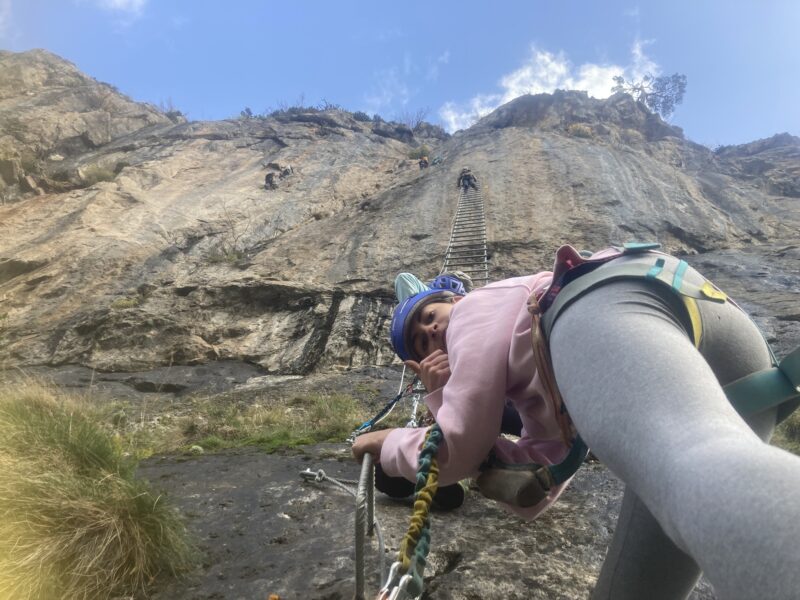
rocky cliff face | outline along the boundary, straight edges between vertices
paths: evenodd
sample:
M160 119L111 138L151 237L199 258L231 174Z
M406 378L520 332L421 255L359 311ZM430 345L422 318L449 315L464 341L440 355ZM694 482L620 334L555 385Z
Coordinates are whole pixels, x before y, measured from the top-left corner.
M401 269L434 276L442 261L457 198L455 183L459 168L468 164L482 181L494 279L548 267L555 248L565 242L592 249L631 239L660 240L669 251L695 255L726 249L719 259L738 267L744 254L785 273L783 281L797 288L798 196L800 139L785 135L715 152L694 143L623 94L601 102L576 92L521 97L452 137L430 126L413 132L399 124L357 120L350 112L296 108L264 118L192 123L131 100L78 72L74 66L42 50L20 54L0 53L0 195L0 362L16 365L85 365L101 371L144 371L168 365L192 365L224 360L244 361L272 374L299 374L393 362L386 338L393 276ZM408 155L423 142L444 161L422 172ZM764 312L764 319L796 320L796 315ZM265 174L273 173L276 189L264 188Z
M800 139L785 134L714 152L693 142L624 95L599 102L575 91L518 98L453 137L427 125L416 130L335 110L292 109L264 118L188 123L179 115L134 102L46 51L0 55L0 366L58 375L60 381L85 386L102 380L115 395L222 390L244 380L285 395L316 389L358 389L360 376L390 396L397 386L395 369L358 369L395 362L385 335L393 301L390 282L400 269L435 276L442 261L457 200L456 175L465 164L478 175L485 196L492 279L549 267L554 250L565 241L590 250L632 239L661 241L669 251L681 253L745 305L781 354L800 343L800 315L796 294L800 287ZM208 561L191 585L182 582L158 596L173 598L302 594L311 598L351 598L353 564L340 550L351 546L350 505L296 483L297 466L317 460L328 472L354 475L344 444L298 457L218 455L145 464L143 472L173 493L204 540ZM460 511L436 516L427 583L430 598L501 598L585 598L592 587L619 505L620 484L600 465L583 470L558 506L527 528L474 494ZM382 500L379 510L389 526L388 545L395 550L409 510ZM425 143L442 162L421 172L408 153ZM691 598L714 598L706 583Z

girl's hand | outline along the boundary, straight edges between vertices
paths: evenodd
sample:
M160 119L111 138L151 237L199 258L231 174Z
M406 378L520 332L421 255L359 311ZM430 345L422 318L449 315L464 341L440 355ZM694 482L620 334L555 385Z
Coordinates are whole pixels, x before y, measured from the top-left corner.
M405 361L405 365L413 371L418 376L429 393L434 391L445 385L451 375L448 356L443 350L437 349L419 363L411 360Z
M376 462L379 460L382 446L387 436L394 429L387 429L366 433L357 437L352 447L352 454L360 464L365 453L372 454Z

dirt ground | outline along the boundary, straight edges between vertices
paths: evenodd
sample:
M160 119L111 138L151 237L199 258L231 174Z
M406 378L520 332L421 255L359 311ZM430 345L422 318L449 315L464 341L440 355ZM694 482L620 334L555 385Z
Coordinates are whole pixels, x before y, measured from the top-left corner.
M155 600L267 599L274 593L282 600L295 599L336 600L353 598L355 582L354 541L354 498L330 483L303 482L300 471L323 469L327 475L356 481L359 471L346 444L323 444L285 453L268 454L255 450L238 450L198 456L173 456L149 459L140 466L139 474L163 492L182 510L203 556L202 565L185 578L156 585ZM435 510L431 517L432 542L423 598L448 600L487 599L584 599L590 594L614 526L622 491L621 485L601 464L586 464L558 503L533 523L522 522L472 490L462 508L449 512ZM393 561L411 514L410 501L395 501L377 493L376 513L385 543L385 568ZM379 554L375 538L367 548L367 597L373 597L379 586ZM692 600L713 600L713 592L703 582L693 594Z
M342 535L352 536L354 499L336 487L303 482L298 473L309 468L317 471L323 463L326 473L336 478L357 479L359 468L353 461L345 459L346 446L325 445L287 454L268 454L258 451L240 450L196 457L174 456L151 459L140 466L139 474L164 491L186 517L203 557L201 567L187 578L170 583L155 593L156 599L267 599L271 593L282 598L346 598L352 596L352 573L338 568L332 579L322 579L315 575L319 567L328 574L330 565L353 562L351 545L340 549L327 542L320 533L323 523L341 523Z

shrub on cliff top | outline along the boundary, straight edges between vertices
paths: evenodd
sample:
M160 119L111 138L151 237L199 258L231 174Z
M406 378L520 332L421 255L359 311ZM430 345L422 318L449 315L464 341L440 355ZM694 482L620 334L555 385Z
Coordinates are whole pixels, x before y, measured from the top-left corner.
M409 152L408 156L410 159L417 160L425 156L430 156L430 149L424 144L419 147L414 149Z
M593 133L592 129L588 125L581 123L573 123L568 126L567 130L570 136L585 138L593 138Z

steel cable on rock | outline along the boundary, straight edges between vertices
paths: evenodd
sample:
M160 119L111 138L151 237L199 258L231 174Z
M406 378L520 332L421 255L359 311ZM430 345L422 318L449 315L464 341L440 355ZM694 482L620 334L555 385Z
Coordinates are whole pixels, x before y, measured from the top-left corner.
M365 599L365 554L366 538L374 530L378 543L378 551L380 559L379 580L379 585L384 581L386 574L385 546L381 527L374 510L374 468L372 455L368 453L364 455L359 481L332 477L328 475L321 469L314 471L307 469L299 474L306 481L320 483L327 481L356 499L355 530L356 593L356 599ZM355 490L347 484L359 486Z

